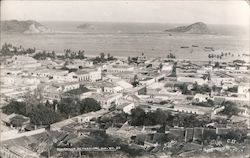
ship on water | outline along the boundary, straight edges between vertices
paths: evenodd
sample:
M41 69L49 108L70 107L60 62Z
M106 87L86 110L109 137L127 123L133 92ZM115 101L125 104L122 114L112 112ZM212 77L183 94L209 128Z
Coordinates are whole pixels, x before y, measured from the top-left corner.
M179 48L189 48L189 46L182 46Z

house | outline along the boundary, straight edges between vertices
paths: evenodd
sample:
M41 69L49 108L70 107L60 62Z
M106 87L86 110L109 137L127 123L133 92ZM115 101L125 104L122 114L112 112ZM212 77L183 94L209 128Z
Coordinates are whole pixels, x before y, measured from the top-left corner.
M193 140L194 129L192 128L186 128L185 133L185 142L188 142Z
M195 127L194 130L193 134L193 138L194 142L196 140L202 141L203 139L204 128L200 127Z
M219 135L224 135L228 134L229 131L230 133L231 129L229 128L216 128L216 134Z
M144 86L149 85L150 85L156 82L155 78L149 77L147 77L139 81L139 85L146 85Z
M52 78L56 80L61 80L59 79L63 76L66 76L68 74L68 70L63 70L49 69L45 69L41 68L43 69L36 69L32 71L31 70L31 74L32 76L41 77L51 78L52 80Z
M136 107L134 103L126 102L125 103L121 103L123 104L117 106L116 109L121 110L126 113L129 114L131 114L131 110L135 108Z
M174 109L173 110L178 112L182 112L194 114L205 115L203 114L210 113L212 110L212 108L208 107L197 106L189 105L174 105Z
M123 88L119 86L111 85L113 86L107 86L103 87L103 91L109 93L119 93L123 91Z
M202 94L196 94L193 99L195 102L207 102L209 98L210 99L213 100L213 98L208 95Z
M70 61L66 66L67 68L72 69L81 69L87 67L92 67L93 66L93 62L88 60L82 60L77 59Z
M73 73L70 74L74 77L72 78L77 78L79 82L80 81L88 81L95 82L102 79L101 70L101 68L95 68L97 69L93 68L84 68L86 69L82 69Z
M3 124L4 122L6 126L10 126L12 128L16 128L22 130L24 130L24 127L28 125L30 122L30 118L26 117L22 115L13 113L14 114L9 115L3 119L2 118Z
M197 77L189 77L177 76L177 80L178 82L189 83L194 83L192 84L197 83L199 85L207 84L208 83L208 79L203 80L205 79Z
M173 67L173 64L165 63L162 64L162 69L160 70L165 71L172 71Z
M110 74L106 76L105 79L106 80L109 82L117 82L121 80L121 77L119 77L112 75L110 75Z
M250 83L240 83L238 87L238 94L245 94L250 93Z
M147 58L144 54L143 52L140 56L139 55L137 61L140 62L144 62L148 59Z
M119 80L121 81L114 82L121 87L126 90L126 89L130 89L134 87L129 83L123 80Z
M63 82L65 83L57 82L52 82L52 86L57 88L57 91L61 92L65 92L76 89L80 88L80 86L79 82Z
M183 128L172 128L170 129L169 130L169 134L172 136L174 136L172 137L178 140L184 140L185 136L185 129Z
M114 105L119 105L121 104L120 100L123 96L122 93L117 93L113 94L109 93L101 93L103 94L98 93L94 93L90 96L88 97L93 98L97 100L100 104L102 108L107 109Z
M83 123L90 122L91 120L91 119L100 117L107 113L109 111L102 109L101 110L93 112L86 113L75 117L71 119L76 119L78 123Z
M38 63L37 60L34 59L34 58L24 55L17 55L13 56L10 60L9 58L8 62L12 67L21 68L33 68L33 69L41 66L41 63Z
M134 67L128 66L130 65L126 65L122 64L124 65L120 65L116 64L118 65L111 65L107 66L107 72L110 73L114 73L129 72L133 72L134 71Z
M39 154L23 146L19 145L3 145L0 152L2 157L5 158L38 158L40 157Z
M227 83L231 82L235 82L235 78L227 74L219 72L217 72L215 73L210 75L211 79L211 82L215 85L220 86L224 83L226 82Z

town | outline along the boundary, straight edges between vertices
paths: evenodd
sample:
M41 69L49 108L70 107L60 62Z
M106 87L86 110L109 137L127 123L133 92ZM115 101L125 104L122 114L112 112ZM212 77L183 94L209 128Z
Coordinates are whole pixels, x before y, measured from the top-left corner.
M128 157L152 156L163 157L190 157L196 155L202 156L225 157L244 155L250 155L250 89L249 76L250 62L235 58L233 62L225 62L219 58L208 61L195 61L178 59L173 53L166 53L166 57L149 58L141 52L139 56L123 57L117 57L107 53L101 53L97 56L88 56L84 50L75 51L67 48L61 53L54 51L37 50L36 48L26 48L5 43L0 50L1 56L1 88L1 108L0 137L2 157L28 158L45 157Z

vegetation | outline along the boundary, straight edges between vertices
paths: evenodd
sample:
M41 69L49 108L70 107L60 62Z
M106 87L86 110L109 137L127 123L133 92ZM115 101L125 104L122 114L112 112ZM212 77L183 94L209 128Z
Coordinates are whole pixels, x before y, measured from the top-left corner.
M59 102L55 101L51 104L48 102L44 103L46 104L40 103L36 105L29 105L28 103L24 102L11 101L7 106L3 107L3 112L7 114L9 114L14 113L23 115L27 117L30 117L31 121L32 124L37 125L48 125L66 118L71 117L85 113L89 113L88 112L100 110L101 108L98 102L94 99L90 98L86 98L82 100L77 100L69 98L64 98ZM58 106L59 111L55 111L55 106ZM31 109L29 110L26 109Z
M214 67L217 68L221 67L220 66L219 62L216 62Z
M186 83L181 83L183 84L175 84L174 87L178 87L178 88L182 93L182 94L186 95L190 95L191 93L190 89L189 91L188 88L188 87Z
M47 58L55 59L56 57L55 51L53 51L50 53L46 53L46 51L42 51L44 52L39 52L34 55L33 58L35 58L37 60L45 60Z
M177 66L177 62L175 62L173 66L173 68L171 74L170 73L169 77L176 77L177 76L176 72L177 74L176 70Z
M134 77L131 83L133 86L134 87L135 87L140 84L139 83L138 76L137 75L134 75Z
M238 91L238 87L236 86L232 87L231 87L226 90L233 93L237 93Z
M23 123L27 121L28 120L19 115L18 115L16 116L10 120L10 124L11 124L15 127L20 127L24 124Z
M105 129L106 129L112 126L116 126L120 127L123 124L128 120L128 114L127 114L123 112L120 113L119 113L116 115L111 117L105 116L101 117L97 119L97 123L101 124L101 127Z
M58 103L58 108L61 114L65 117L71 117L85 113L89 113L88 112L100 110L101 108L100 104L94 99L92 98L86 98L82 100L78 100L70 98L64 98L59 102Z
M195 84L194 84L192 89L191 90L195 93L201 93L202 94L211 93L211 88L207 85L206 84L201 86L202 85L198 85L195 81Z
M81 94L89 91L89 89L82 85L79 85L81 86L77 89L74 89L67 92L66 93L66 94L71 95L80 95Z
M167 58L170 58L175 59L177 57L175 56L171 53L167 55Z
M208 99L207 102L197 102L199 103L194 102L191 104L204 107L214 107L214 102L212 100Z
M24 49L23 46L20 45L19 47L15 46L11 45L13 44L4 43L2 46L1 50L0 51L1 54L4 55L16 55L31 54L35 53L36 49L34 48L30 48Z
M24 115L26 115L26 103L24 102L11 101L8 105L2 108L3 112L7 114L11 114L14 113Z
M225 106L225 108L222 112L221 110L221 113L229 116L235 115L239 115L237 114L241 111L240 110L237 106L236 103L230 101L226 101L222 103L222 106Z
M95 57L97 58L92 59L94 64L100 63L104 63L108 61L112 61L117 59L115 58L108 53L107 56L107 58L105 58L105 53L101 52L103 53L100 53L100 56Z
M32 112L28 114L28 117L30 117L31 121L32 124L37 125L49 125L56 122L61 120L62 118L62 116L58 113L53 110L53 109L43 106L45 105L41 105L39 106L31 111Z
M167 124L169 126L192 127L200 127L210 122L210 119L205 118L207 119L200 120L195 116L197 115L187 114L177 114L173 116L170 112L166 111L163 111L159 109L153 112L149 112L147 114L143 109L139 108L134 108L136 109L131 110L131 114L129 123L133 126L138 126L147 125L145 126L152 125L162 125L164 128Z

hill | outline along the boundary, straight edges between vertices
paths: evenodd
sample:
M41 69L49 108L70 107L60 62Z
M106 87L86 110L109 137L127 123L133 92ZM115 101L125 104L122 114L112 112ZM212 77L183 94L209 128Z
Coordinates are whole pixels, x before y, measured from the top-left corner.
M51 31L45 26L35 21L30 20L24 21L12 20L9 20L5 21L1 21L1 32L12 33L47 33Z
M169 32L176 32L183 33L198 34L208 34L212 33L209 29L205 23L201 22L197 22L187 26L182 26L166 30L164 31Z

